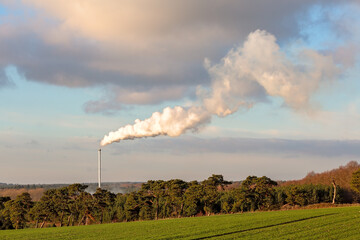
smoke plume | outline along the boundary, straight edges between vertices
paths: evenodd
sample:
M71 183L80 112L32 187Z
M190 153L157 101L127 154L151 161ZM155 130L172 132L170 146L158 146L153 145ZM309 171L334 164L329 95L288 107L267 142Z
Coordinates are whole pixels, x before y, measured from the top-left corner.
M265 31L257 30L250 34L242 46L231 49L223 59L217 64L211 65L210 61L205 58L205 66L211 78L212 83L210 90L199 87L197 95L202 105L185 108L177 106L173 108L167 107L161 112L156 112L149 118L142 121L137 119L133 125L127 125L105 136L101 142L102 146L122 140L146 137L154 137L159 135L178 136L189 130L195 130L201 125L210 121L212 115L224 117L237 111L241 108L248 109L254 106L257 102L264 101L271 96L281 97L286 105L298 111L303 110L307 111L312 110L311 103L311 97L322 84L333 80L339 72L339 68L335 64L331 55L324 55L314 50L298 47L291 51L281 51L275 37Z
M205 123L210 120L210 114L204 108L200 107L191 107L187 109L177 106L173 108L168 107L163 110L163 112L157 112L153 113L151 117L142 121L136 118L134 125L127 125L118 129L118 130L114 132L110 132L107 136L105 136L101 142L101 145L104 146L113 142L117 142L121 140L148 137L153 137L161 135L165 135L173 137L178 136L182 134L187 130L195 130L203 123Z

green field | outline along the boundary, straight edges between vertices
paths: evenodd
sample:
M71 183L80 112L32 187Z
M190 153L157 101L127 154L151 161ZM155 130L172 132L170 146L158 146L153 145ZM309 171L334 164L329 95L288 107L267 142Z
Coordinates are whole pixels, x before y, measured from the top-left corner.
M316 209L261 212L239 214L221 215L206 217L200 217L137 222L120 223L73 227L38 229L8 230L0 231L0 240L29 239L106 239L206 239L322 239L360 239L360 206L350 207Z

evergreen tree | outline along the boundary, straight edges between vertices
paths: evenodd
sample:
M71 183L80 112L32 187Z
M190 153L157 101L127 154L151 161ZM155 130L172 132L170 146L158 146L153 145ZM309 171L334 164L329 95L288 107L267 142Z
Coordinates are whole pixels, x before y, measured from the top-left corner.
M351 186L355 191L360 192L360 169L356 171L352 174L351 185Z

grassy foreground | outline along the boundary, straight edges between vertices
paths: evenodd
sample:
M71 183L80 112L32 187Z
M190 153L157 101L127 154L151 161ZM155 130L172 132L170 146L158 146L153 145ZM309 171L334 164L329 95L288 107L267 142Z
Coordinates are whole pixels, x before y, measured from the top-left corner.
M206 217L201 217L137 222L119 223L87 226L73 227L38 229L8 230L0 231L0 239L4 240L25 239L96 239L167 239L283 239L360 239L360 206L347 207L282 211L247 213L241 214L221 215Z

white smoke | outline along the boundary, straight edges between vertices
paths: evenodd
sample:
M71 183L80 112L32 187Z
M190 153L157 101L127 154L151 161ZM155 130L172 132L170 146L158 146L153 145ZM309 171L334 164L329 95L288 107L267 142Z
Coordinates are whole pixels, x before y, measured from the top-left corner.
M220 63L211 66L209 59L204 62L212 81L211 90L198 89L198 93L202 106L194 106L189 108L177 107L172 108L168 107L164 109L162 113L158 112L153 113L151 117L142 121L137 119L133 125L127 125L105 136L101 142L102 146L122 140L162 135L173 136L178 136L189 130L196 130L200 125L210 121L213 114L223 117L235 112L240 108L250 108L256 103L265 99L269 96L281 97L286 105L296 110L303 109L307 110L311 109L310 97L318 89L323 82L330 81L339 73L339 69L334 63L331 55L323 55L313 50L303 48L293 52L283 52L277 44L274 36L265 31L257 30L250 34L242 46L230 50Z
M203 98L204 105L209 111L220 116L225 116L237 111L240 106L250 106L258 100L267 96L280 96L288 106L297 109L307 109L311 107L310 102L310 97L319 87L322 82L327 81L331 81L339 71L333 61L332 56L325 56L313 50L307 49L302 49L293 54L290 52L282 52L276 42L276 38L265 31L256 30L255 32L249 34L247 41L240 47L231 50L222 60L219 64L211 66L208 60L205 61L205 65L212 78L212 91L210 96Z
M210 120L210 114L204 108L200 107L192 107L187 109L177 106L173 108L168 107L164 109L162 113L158 112L153 113L151 117L142 121L136 118L134 125L127 125L118 129L118 130L114 132L110 132L107 136L105 136L101 142L101 146L104 146L108 144L122 140L138 138L149 137L154 137L160 135L165 135L173 137L178 136L182 134L187 130L194 130L202 124Z

